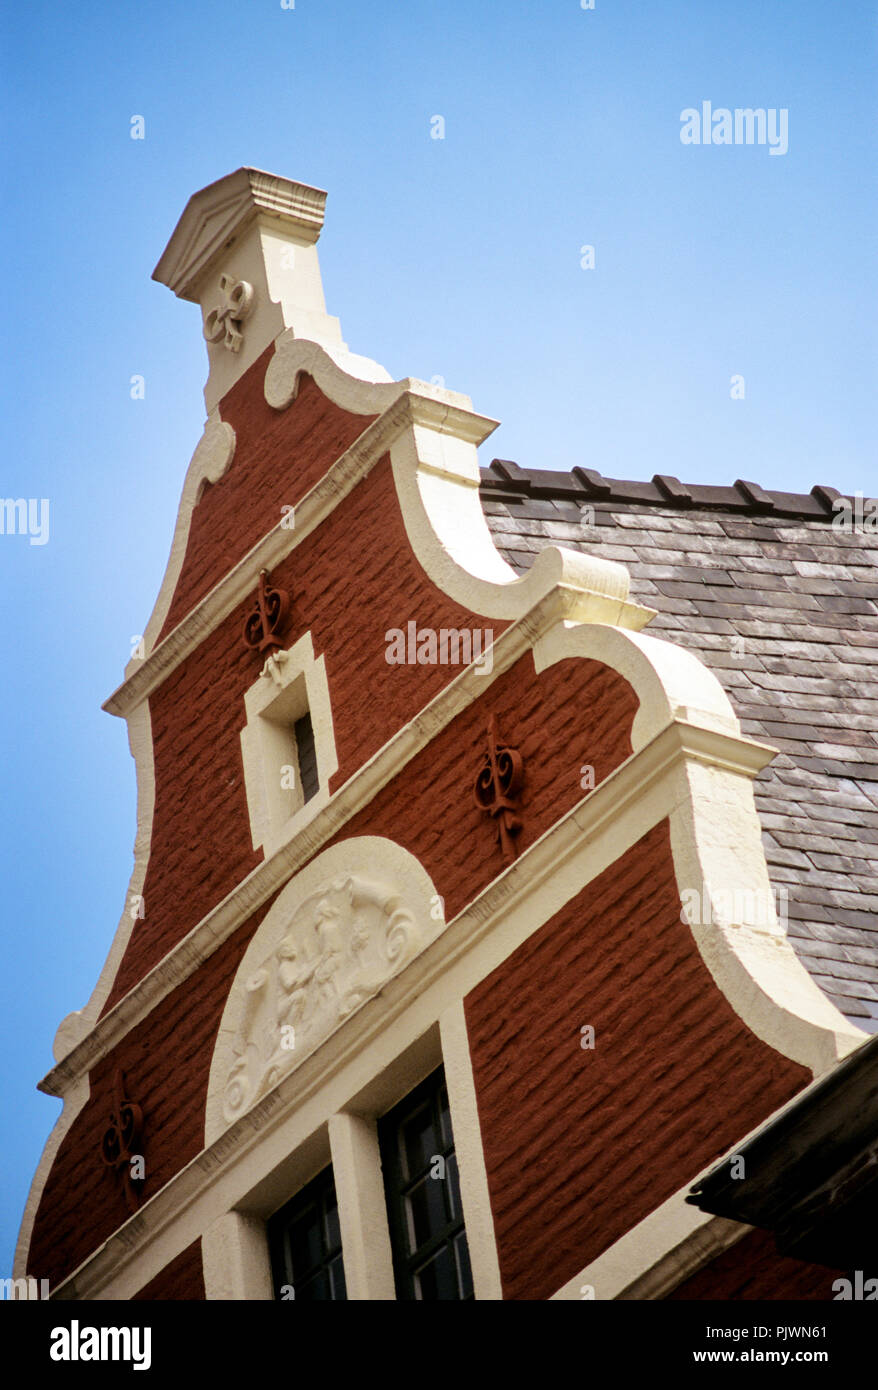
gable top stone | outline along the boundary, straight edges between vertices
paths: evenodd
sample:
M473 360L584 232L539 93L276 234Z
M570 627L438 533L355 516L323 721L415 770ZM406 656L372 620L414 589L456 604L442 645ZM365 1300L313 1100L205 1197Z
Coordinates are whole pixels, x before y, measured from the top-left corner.
M316 245L324 222L325 191L247 166L203 188L190 198L152 275L181 298L201 305L210 372L204 391L208 413L265 349L285 330L325 346L330 351L346 353L338 319L327 314Z

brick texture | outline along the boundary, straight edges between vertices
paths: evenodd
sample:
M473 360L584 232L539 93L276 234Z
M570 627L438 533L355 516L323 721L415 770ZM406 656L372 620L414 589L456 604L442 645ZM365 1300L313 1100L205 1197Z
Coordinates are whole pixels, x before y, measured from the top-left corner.
M225 1002L236 969L252 936L271 904L272 899L247 921L202 965L196 984L188 981L166 998L90 1073L90 1097L62 1142L43 1191L30 1247L29 1268L55 1283L67 1275L129 1217L121 1177L104 1167L99 1146L111 1114L116 1067L125 1071L127 1097L140 1105L145 1115L142 1148L146 1171L141 1200L147 1201L203 1148L205 1102L212 1054Z
M282 520L282 505L296 505L374 418L342 411L323 396L311 377L302 375L296 401L287 411L276 411L265 402L263 384L266 369L273 353L273 347L262 354L221 401L220 416L236 430L235 454L229 472L216 484L207 484L193 513L186 555L168 614L160 636L164 635L266 534Z
M510 1298L544 1297L806 1081L806 1074L753 1039L718 993L681 922L666 827L659 827L521 948L466 1001L505 1287ZM537 675L529 653L486 689L335 837L384 835L410 850L430 873L451 917L504 867L493 823L473 803L473 782L484 752L488 717L496 714L502 739L523 753L526 771L521 848L529 846L581 798L583 764L601 781L628 756L636 698L622 678L597 662L567 660ZM387 665L385 633L413 621L423 628L485 628L485 624L431 584L410 549L386 456L337 509L274 570L271 578L293 598L285 644L308 632L326 663L339 763L335 791L454 677L454 667ZM106 1006L110 1008L262 860L252 847L240 747L245 695L262 663L240 640L252 596L213 631L150 698L156 782L153 835L144 891L146 917L135 926ZM116 1068L125 1070L128 1095L144 1109L145 1200L156 1193L203 1147L205 1098L214 1043L232 979L270 900L91 1071L89 1100L59 1148L36 1218L28 1268L57 1284L128 1218L121 1181L101 1164L100 1141L109 1121ZM332 407L306 377L289 412L272 412L261 395L266 355L221 403L239 438L229 475L201 496L168 625L175 623L279 518L281 504L294 504L369 422ZM196 1243L140 1292L140 1298L204 1298L200 1251ZM579 1049L579 1027L589 1021L598 1027L598 1051Z
M466 998L465 1005L504 1293L509 1299L545 1299L811 1079L805 1069L778 1055L750 1033L715 986L681 917L666 821L656 827L523 944ZM596 1029L595 1050L582 1049L580 1028L589 1023Z
M494 823L473 804L473 783L485 749L488 713L497 714L501 736L523 753L526 769L521 847L525 848L582 797L581 766L590 764L599 782L631 753L630 730L638 702L619 675L595 662L565 661L537 676L530 653L492 684L335 838L383 834L415 853L433 878L451 916L504 868ZM293 596L286 644L310 630L316 652L325 656L340 767L332 787L340 785L458 673L454 667L387 665L385 633L414 619L421 627L484 627L483 623L431 585L409 548L388 458L384 458L341 506L273 572L272 579ZM105 1009L109 1008L262 860L251 843L240 747L244 693L257 677L262 662L240 640L249 599L213 631L150 698L156 789L151 853L144 887L145 919L137 921ZM109 1121L116 1068L125 1070L128 1094L144 1108L145 1199L150 1198L203 1147L205 1100L213 1047L232 979L249 942L270 906L268 901L213 954L193 980L173 992L90 1073L90 1099L62 1143L43 1193L31 1247L30 1267L57 1282L88 1256L128 1216L121 1181L100 1162L100 1141ZM197 538L202 572L215 582L217 565L237 558L216 510ZM288 416L300 410L326 423L306 380ZM245 412L238 419L244 444L236 462L245 465L249 449ZM273 523L272 505L263 499L259 528ZM210 489L195 510L209 505ZM231 484L232 472L214 490ZM210 535L217 553L207 554Z
M455 667L387 665L385 633L412 620L435 629L484 627L483 621L450 600L429 581L409 548L388 458L384 458L327 520L272 571L272 580L292 595L292 608L284 639L288 646L310 630L316 655L325 657L339 766L330 788L334 791L458 673ZM245 721L244 694L260 674L261 660L244 646L241 633L253 599L246 600L213 631L150 697L156 788L151 854L143 891L146 915L134 930L105 1008L105 1012L211 909L264 857L253 851L245 793L240 733Z
M580 799L579 770L588 761L600 781L630 753L630 728L636 708L635 696L617 674L595 662L567 661L537 676L529 653L491 686L473 707L463 713L336 837L335 842L361 834L385 835L418 856L446 901L446 915L453 915L504 868L493 822L472 803L472 786L483 748L489 708L498 714L503 737L523 752L526 764L523 849ZM45 1188L31 1246L31 1268L56 1280L71 1270L128 1216L121 1184L101 1164L99 1146L110 1112L116 1067L125 1070L128 1094L142 1106L146 1120L144 1145L147 1173L143 1200L154 1194L203 1147L205 1101L212 1053L226 1000L237 966L273 898L246 922L202 966L195 985L189 981L167 997L90 1073L91 1097L61 1145Z

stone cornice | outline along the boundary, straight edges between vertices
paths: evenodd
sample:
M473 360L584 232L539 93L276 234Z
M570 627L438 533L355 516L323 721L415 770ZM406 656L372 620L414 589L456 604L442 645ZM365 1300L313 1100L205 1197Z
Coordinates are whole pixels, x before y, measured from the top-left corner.
M297 240L306 243L316 243L323 225L327 192L265 171L244 167L197 192L190 198L152 275L153 279L166 285L179 297L197 302L196 285L244 228L260 214L279 223Z

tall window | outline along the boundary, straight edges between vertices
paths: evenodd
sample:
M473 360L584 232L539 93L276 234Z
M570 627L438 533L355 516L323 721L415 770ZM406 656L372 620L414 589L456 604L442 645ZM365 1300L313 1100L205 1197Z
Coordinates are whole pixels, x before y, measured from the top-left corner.
M461 1205L458 1174L444 1072L441 1067L381 1120L378 1127L398 1299L411 1300L466 1300L474 1297L471 1271Z
M303 1301L323 1301L346 1300L346 1292L337 1204L332 1168L328 1167L268 1221L268 1231L275 1295L277 1299Z

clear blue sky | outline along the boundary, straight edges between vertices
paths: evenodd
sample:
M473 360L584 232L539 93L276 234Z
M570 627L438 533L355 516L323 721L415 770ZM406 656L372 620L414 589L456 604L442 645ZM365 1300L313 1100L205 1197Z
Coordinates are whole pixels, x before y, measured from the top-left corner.
M148 618L164 571L184 472L202 427L206 361L198 311L149 278L189 194L246 163L327 188L327 224L319 246L328 305L352 350L376 358L395 376L442 377L503 424L482 450L533 467L589 466L622 478L670 472L686 481L724 483L738 478L804 492L817 482L875 494L877 8L864 0L597 1L592 12L575 0L295 0L178 0L168 3L62 5L32 0L5 8L2 22L4 447L0 495L50 499L50 542L0 536L3 607L3 1068L0 1268L8 1267L29 1181L60 1103L36 1093L58 1021L90 995L126 897L135 824L135 789L124 724L100 712ZM683 146L680 113L707 100L715 106L788 109L789 152L773 157L766 146ZM131 401L129 378L144 375L146 399ZM145 117L146 139L129 138L131 116ZM581 269L580 246L595 246L595 269ZM729 398L733 374L744 376L746 399ZM445 140L430 139L432 116L445 117Z

